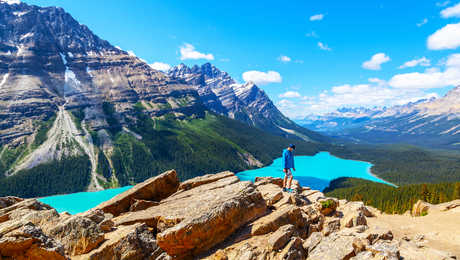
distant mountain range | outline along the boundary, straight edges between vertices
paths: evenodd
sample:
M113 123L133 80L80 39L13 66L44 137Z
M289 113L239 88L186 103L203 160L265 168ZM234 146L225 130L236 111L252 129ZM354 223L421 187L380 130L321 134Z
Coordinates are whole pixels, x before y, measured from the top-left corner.
M296 124L281 113L262 90L252 83L238 84L226 73L209 64L189 68L184 65L177 66L167 74L153 69L143 60L110 44L93 33L61 8L32 6L18 1L0 1L0 185L6 194L30 196L72 192L86 189L93 190L136 183L167 169L176 168L184 179L223 169L241 170L269 163L289 142L296 142L300 148L299 153L312 154L323 137Z
M451 90L443 97L436 99L422 100L404 105L385 108L341 108L334 112L319 116L317 115L308 116L302 119L296 120L296 122L307 128L321 132L340 139L361 143L405 143L434 148L442 148L460 150L460 85Z

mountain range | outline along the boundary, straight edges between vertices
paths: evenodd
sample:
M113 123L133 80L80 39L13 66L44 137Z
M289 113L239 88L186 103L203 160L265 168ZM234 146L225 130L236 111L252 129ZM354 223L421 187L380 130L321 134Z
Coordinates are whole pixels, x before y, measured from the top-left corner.
M319 116L317 115L308 116L297 121L297 123L309 128L340 139L361 143L406 143L433 148L439 148L460 150L460 85L452 89L444 96L440 98L434 98L421 100L403 105L391 107L359 108L341 108L334 112Z
M263 91L252 83L238 84L226 73L208 63L190 68L180 65L165 73L152 69L146 62L98 37L86 26L81 24L59 7L40 7L14 1L0 1L0 135L0 183L5 194L20 194L26 196L35 196L56 193L65 193L87 189L94 190L136 183L168 168L180 169L182 180L207 172L213 172L224 169L241 170L269 163L290 141L299 144L299 153L314 154L323 136L299 126L282 114Z

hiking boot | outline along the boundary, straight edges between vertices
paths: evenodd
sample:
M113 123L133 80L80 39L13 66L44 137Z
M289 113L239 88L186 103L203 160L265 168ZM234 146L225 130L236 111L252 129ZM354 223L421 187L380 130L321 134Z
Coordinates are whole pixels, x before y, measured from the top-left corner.
M284 186L282 190L284 191L282 192L287 192L287 190Z

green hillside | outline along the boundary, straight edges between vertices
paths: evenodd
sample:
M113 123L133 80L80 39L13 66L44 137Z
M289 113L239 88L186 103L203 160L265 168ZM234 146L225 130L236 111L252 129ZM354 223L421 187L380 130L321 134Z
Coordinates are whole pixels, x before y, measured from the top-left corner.
M281 156L281 151L290 143L296 143L298 155L313 155L319 151L319 144L281 137L273 135L235 120L209 113L201 118L191 118L179 120L167 115L159 119L153 119L148 116L139 108L134 116L135 120L129 120L128 128L142 137L140 140L133 135L122 130L115 116L109 120L111 137L114 145L112 154L109 159L101 150L101 146L97 150L98 166L96 171L106 179L99 179L100 184L104 187L124 186L140 182L159 173L169 169L176 169L181 180L209 173L214 173L225 170L238 171L244 170L255 166L248 163L248 156L250 155L264 165L271 163L273 159ZM20 147L5 150L0 160L2 172L0 179L0 196L13 195L24 197L32 197L71 192L83 191L89 183L90 177L90 163L87 156L64 158L59 161L54 161L21 171L11 177L5 177L5 173L25 148ZM94 143L100 146L97 135L93 133ZM111 113L110 106L106 105L107 113Z
M332 181L329 187L324 190L325 195L342 199L346 199L352 201L363 201L365 204L373 206L386 213L394 214L395 213L401 214L412 208L413 204L419 200L423 200L428 202L434 204L450 201L456 199L460 199L460 182L429 184L418 184L404 185L397 188L384 184L357 178L339 178Z
M446 151L428 150L413 146L401 145L358 145L354 144L338 145L329 145L327 143L323 149L329 151L336 156L347 159L360 160L370 162L374 165L370 170L379 177L398 185L422 183L430 183L453 182L460 181L460 155L452 151Z

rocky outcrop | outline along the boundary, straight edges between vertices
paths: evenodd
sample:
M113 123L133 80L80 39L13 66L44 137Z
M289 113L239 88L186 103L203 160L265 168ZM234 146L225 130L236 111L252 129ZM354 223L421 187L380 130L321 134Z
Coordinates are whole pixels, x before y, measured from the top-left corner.
M104 112L104 103L109 103L113 105L116 119L124 126L134 112L136 103L145 105L145 114L158 117L168 114L180 118L188 116L201 117L205 113L198 94L194 87L183 84L152 68L143 60L110 44L96 35L86 26L81 24L61 8L55 7L41 7L24 3L12 4L0 1L0 19L2 23L2 40L0 44L0 113L5 116L0 117L0 143L14 145L31 141L40 126L35 122L49 119L61 109L82 109L85 113L84 123L88 128L101 134L99 130L110 130L110 116Z
M421 200L419 200L414 204L411 212L412 216L423 216L427 214L429 210L432 205L431 204Z
M258 178L255 183L241 181L230 171L195 178L179 184L175 171L169 171L129 190L89 211L74 215L63 213L59 214L49 206L32 199L25 200L0 197L0 201L8 201L9 206L0 209L0 218L4 219L0 224L0 258L27 259L184 259L294 259L348 260L353 259L399 259L400 255L407 259L422 259L424 255L434 259L448 259L454 255L425 247L424 236L396 240L390 229L368 226L368 221L378 217L379 213L359 202L351 202L329 198L310 196L321 193L301 186L301 192L291 193L283 192L278 178Z
M99 209L106 213L109 213L117 216L124 212L129 211L130 207L140 200L160 201L161 200L176 192L179 186L179 182L175 171L171 170L146 180L143 182L136 185L127 191L116 196L110 200L99 205L94 209Z

